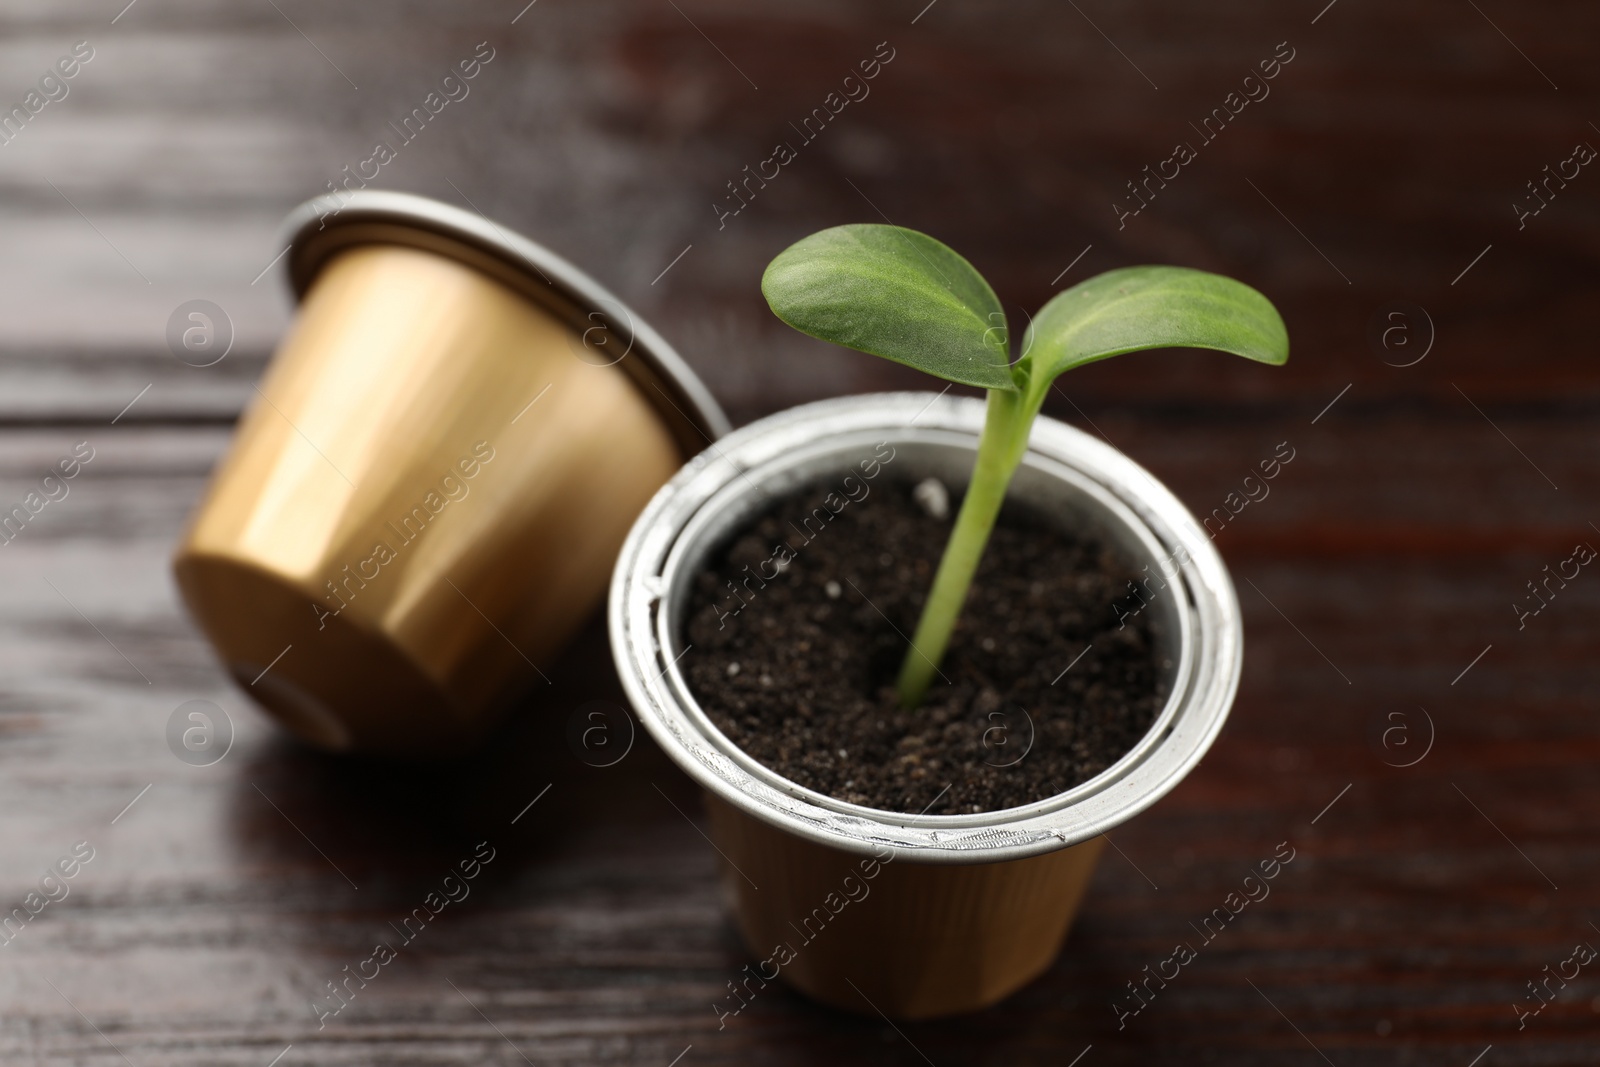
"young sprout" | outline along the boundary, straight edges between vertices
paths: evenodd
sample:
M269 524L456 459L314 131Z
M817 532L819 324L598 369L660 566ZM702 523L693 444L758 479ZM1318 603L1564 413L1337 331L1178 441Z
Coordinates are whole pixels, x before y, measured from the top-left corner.
M1056 376L1081 364L1140 350L1180 347L1220 350L1268 364L1284 364L1288 354L1287 330L1275 307L1255 289L1220 275L1171 266L1141 266L1108 271L1059 293L1028 324L1016 362L1011 362L1006 315L989 284L961 255L924 233L887 225L865 224L830 228L803 239L777 256L764 272L761 291L782 321L811 336L911 366L950 382L988 389L986 416L969 485L898 679L899 702L908 709L921 703L942 658L1015 469L1026 451L1030 428Z

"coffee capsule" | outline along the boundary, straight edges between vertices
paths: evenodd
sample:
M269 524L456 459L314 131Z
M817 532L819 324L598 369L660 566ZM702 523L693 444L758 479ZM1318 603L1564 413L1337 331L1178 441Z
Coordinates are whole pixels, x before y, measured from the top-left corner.
M615 297L560 257L476 214L407 194L361 191L344 198L336 214L321 200L302 205L286 220L288 277L301 306L178 548L173 567L184 601L238 684L296 736L325 749L420 757L468 748L521 693L546 683L551 660L601 602L617 553L637 513L683 462L729 429L711 395L666 342Z

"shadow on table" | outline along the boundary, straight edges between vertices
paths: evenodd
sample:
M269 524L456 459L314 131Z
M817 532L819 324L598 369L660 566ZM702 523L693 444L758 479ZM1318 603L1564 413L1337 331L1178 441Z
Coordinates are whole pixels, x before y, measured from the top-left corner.
M595 617L547 674L552 681L537 686L471 754L434 762L403 762L320 753L283 736L243 760L236 773L231 816L237 848L253 863L328 875L331 864L356 883L408 881L411 873L438 872L473 854L478 843L488 841L502 867L536 864L573 839L681 819L666 799L689 814L699 814L697 790L665 757L631 715L615 675L602 618Z

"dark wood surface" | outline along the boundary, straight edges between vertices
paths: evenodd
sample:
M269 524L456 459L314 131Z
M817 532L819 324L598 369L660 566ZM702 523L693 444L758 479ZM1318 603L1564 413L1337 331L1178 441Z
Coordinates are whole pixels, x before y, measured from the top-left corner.
M755 1064L1591 1064L1600 1059L1600 970L1591 964L1520 1030L1514 1006L1581 941L1600 946L1600 745L1595 726L1600 578L1586 569L1520 632L1511 603L1582 540L1599 545L1595 284L1600 277L1600 171L1587 166L1519 231L1513 204L1580 142L1600 146L1600 7L1576 2L1076 3L737 4L704 0L232 4L187 0L30 2L0 12L0 102L11 104L78 39L96 56L0 155L0 495L9 504L80 439L97 451L83 475L0 555L0 905L19 907L46 868L87 840L95 857L0 954L0 1061L9 1064ZM885 218L931 231L969 255L1016 308L1108 267L1158 259L1227 271L1262 287L1286 312L1295 356L1281 372L1188 352L1102 363L1069 376L1049 412L1110 438L1205 514L1283 440L1297 459L1217 537L1239 586L1249 636L1243 683L1229 726L1203 765L1160 805L1118 831L1055 969L1004 1005L970 1018L892 1028L771 990L720 1033L711 1003L745 960L719 903L714 852L671 803L701 819L693 787L646 741L606 770L579 764L564 741L567 716L586 700L620 699L597 626L562 665L555 696L517 717L481 755L441 769L331 760L288 744L227 681L175 600L167 555L291 311L272 259L278 218L338 174L484 39L496 59L374 183L474 206L554 247L617 289L677 344L741 421L814 397L919 384L914 374L798 338L769 317L756 286L766 259L815 227ZM1286 838L1299 853L1274 886L1120 1033L1111 1004ZM473 886L320 1032L310 1004L485 839L497 853ZM720 231L712 202L884 40L896 53L870 88ZM1121 230L1112 203L1285 40L1296 58ZM174 360L163 338L168 314L193 297L219 302L238 332L227 360L199 370ZM163 733L175 707L194 698L222 705L238 733L226 758L202 769L175 759ZM1416 366L1388 367L1368 342L1369 321L1396 300L1426 308L1437 342Z

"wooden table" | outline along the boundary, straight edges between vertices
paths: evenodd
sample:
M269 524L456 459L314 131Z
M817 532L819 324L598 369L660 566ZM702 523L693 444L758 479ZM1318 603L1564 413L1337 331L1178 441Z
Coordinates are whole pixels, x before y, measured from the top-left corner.
M13 103L81 39L94 55L0 152L0 502L11 503L82 440L95 458L0 554L0 903L13 908L81 841L94 856L0 953L0 1060L7 1064L900 1064L1557 1065L1600 1059L1600 967L1590 965L1520 1028L1515 1007L1582 942L1600 946L1596 576L1585 570L1521 628L1513 604L1581 542L1600 546L1595 345L1600 173L1588 166L1534 200L1526 187L1599 138L1600 7L1581 3L1050 3L763 4L646 0L341 5L160 0L32 0L0 14L0 102ZM715 864L691 785L644 741L614 768L581 765L563 740L574 707L619 696L598 625L563 664L556 697L528 709L477 758L430 769L326 758L289 744L228 682L175 600L167 555L290 315L273 236L280 216L360 160L482 40L495 58L373 181L479 209L570 256L632 302L698 367L738 421L824 395L921 385L915 374L800 338L770 318L756 289L760 268L785 244L825 224L886 219L932 231L968 255L1018 310L1100 269L1155 259L1220 270L1251 280L1285 310L1295 355L1281 372L1194 352L1112 361L1070 375L1048 411L1110 439L1206 515L1284 441L1296 459L1216 536L1240 588L1250 647L1231 723L1203 765L1158 806L1117 832L1059 964L1010 1002L971 1018L899 1027L833 1013L775 989L720 1032L710 1004L745 959L720 906ZM483 840L496 856L471 888L322 1030L310 1005ZM1285 839L1298 856L1275 884L1120 1032L1112 1004ZM179 363L164 340L172 309L199 297L223 306L236 334L228 358L207 369ZM194 698L222 705L237 732L230 752L208 768L175 759L164 732L175 707ZM808 142L793 130L882 41L893 56L869 88ZM782 138L800 145L795 159L735 216L722 196ZM1188 141L1196 153L1133 214L1128 186ZM1244 90L1265 95L1201 139L1201 120ZM1293 53L1266 84L1243 81L1262 61Z

